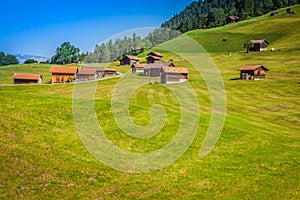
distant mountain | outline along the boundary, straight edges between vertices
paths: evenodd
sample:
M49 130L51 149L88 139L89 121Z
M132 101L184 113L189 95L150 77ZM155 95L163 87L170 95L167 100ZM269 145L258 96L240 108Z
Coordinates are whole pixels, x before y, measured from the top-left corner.
M38 62L46 62L46 61L51 59L46 57L33 55L19 54L17 54L15 55L17 59L18 59L20 64L24 63L25 61L29 59L33 59L37 61Z

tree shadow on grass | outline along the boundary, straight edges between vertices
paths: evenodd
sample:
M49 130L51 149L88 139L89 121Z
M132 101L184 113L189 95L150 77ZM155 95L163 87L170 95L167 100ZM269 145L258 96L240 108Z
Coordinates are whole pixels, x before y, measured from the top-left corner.
M241 80L241 78L232 78L229 80L234 81Z

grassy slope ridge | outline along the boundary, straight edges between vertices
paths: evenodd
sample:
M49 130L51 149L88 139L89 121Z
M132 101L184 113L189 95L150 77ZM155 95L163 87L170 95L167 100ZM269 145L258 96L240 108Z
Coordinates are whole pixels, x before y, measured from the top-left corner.
M206 133L210 116L210 104L209 95L204 81L186 61L179 60L174 54L165 52L165 57L174 59L177 66L188 66L192 74L190 82L198 95L201 114L201 123L195 140L187 152L171 166L152 173L140 174L127 174L112 169L98 162L85 148L76 132L72 112L72 85L17 86L13 87L0 86L0 199L19 199L73 199L78 198L91 199L146 198L163 199L167 198L212 199L299 199L299 149L300 107L299 103L300 91L300 15L286 16L283 9L279 16L271 18L267 15L261 17L215 29L194 31L187 33L208 50L221 72L225 85L227 97L227 113L226 122L221 137L213 151L204 159L198 159L198 153ZM111 93L118 78L99 82L96 97L96 106L99 122L109 139L122 148L134 152L146 152L161 148L175 136L180 117L178 113L178 103L173 94L161 85L148 85L138 90L132 97L129 112L139 125L149 121L148 110L155 102L164 105L169 116L165 128L154 137L145 140L133 139L120 130L114 121L110 108ZM246 64L263 64L270 69L268 79L261 81L249 81L233 80L239 76L237 69ZM17 65L0 69L0 83L11 83L11 73L17 69L23 72L32 73L37 69L44 73L49 72L49 66L30 65ZM243 53L243 44L246 40L264 38L270 41L270 48L276 48L276 52L264 52L247 54ZM300 5L291 8L300 14ZM224 46L223 38L227 38L227 47ZM119 67L113 62L112 67ZM45 74L47 80L50 74ZM231 56L226 52L233 52Z

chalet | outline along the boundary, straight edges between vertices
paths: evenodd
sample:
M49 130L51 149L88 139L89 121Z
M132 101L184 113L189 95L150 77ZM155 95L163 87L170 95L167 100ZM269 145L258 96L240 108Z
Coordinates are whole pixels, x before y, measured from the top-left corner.
M154 56L161 57L162 59L163 55L161 53L157 52L151 52L146 55L148 56Z
M82 68L80 69L87 70L95 70L96 72L95 71L96 77L97 78L99 79L103 77L105 69L105 67L96 67L86 66L82 66Z
M262 65L252 65L248 66L245 66L239 69L240 73L240 78L246 80L254 80L265 79L267 74L267 70L268 71L270 70L268 69Z
M115 69L111 69L103 67L93 67L83 66L82 69L87 70L95 70L96 77L99 79L100 79L106 76L112 76L116 74L117 73Z
M14 81L14 84L41 84L42 82L42 75L38 74L23 74L15 73L13 77Z
M148 64L152 63L161 62L162 62L163 55L158 52L152 52L146 55L148 56L146 59Z
M238 16L228 16L226 19L226 24L238 22L240 19Z
M115 69L109 68L105 68L104 76L113 76L117 74L117 71Z
M135 56L129 55L127 55L123 57L120 61L120 65L123 66L129 65L130 66L134 64L139 64L139 58Z
M263 39L264 40L250 40L251 45L248 50L248 52L259 52L265 50L267 50L267 45L268 47L269 43L267 40Z
M97 69L96 72L97 76L99 79L105 77L113 76L117 74L117 71L115 69L109 68L100 68L102 69Z
M147 64L144 68L144 76L153 77L157 77L161 76L161 69L164 67L173 67L174 69L175 65L173 63L169 62L158 62L160 63Z
M64 83L73 82L75 79L77 71L78 73L78 68L76 67L66 67L54 66L52 67L51 67L50 71L52 74L52 83Z
M161 70L162 66L160 65L149 65L145 67L144 70L144 76L151 77L159 77L161 74Z
M188 80L189 71L187 68L175 67L163 67L161 71L161 83L164 84L176 83L185 82Z
M87 81L96 80L97 75L96 74L96 70L92 69L80 69L76 75L76 81Z
M148 65L146 64L134 64L131 66L132 70L132 74L137 73L144 73L144 68Z

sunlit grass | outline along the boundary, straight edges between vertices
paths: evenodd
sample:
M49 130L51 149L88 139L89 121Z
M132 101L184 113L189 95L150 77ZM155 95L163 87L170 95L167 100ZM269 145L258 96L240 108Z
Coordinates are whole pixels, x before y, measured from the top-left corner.
M211 111L210 98L206 85L203 79L188 62L169 52L163 52L166 59L172 59L175 65L188 67L191 72L189 81L197 94L201 117L197 135L192 145L182 157L170 166L155 172L142 174L128 174L110 168L95 159L84 147L76 131L72 111L72 94L74 85L70 84L57 85L0 87L0 199L138 199L142 198L159 199L299 199L299 153L300 143L299 139L300 117L300 50L295 47L299 44L299 25L289 29L282 35L271 36L271 46L276 47L277 51L246 54L240 44L236 44L232 54L222 52L223 44L218 42L221 37L236 37L237 42L250 36L241 30L255 31L258 20L266 20L265 24L270 23L275 31L285 31L275 24L277 20L265 16L259 19L210 30L210 35L201 30L188 33L200 42L204 41L203 47L215 40L211 55L220 71L225 85L227 98L227 116L221 137L216 146L206 158L200 159L198 154L208 129ZM135 92L130 101L129 111L133 120L140 125L147 125L149 121L149 109L154 103L162 104L169 115L165 128L155 136L144 140L130 137L117 126L112 116L111 103L112 92L119 78L99 82L95 97L95 106L99 123L110 140L123 149L134 152L148 152L161 148L170 142L176 133L180 119L178 101L172 92L158 84L144 86ZM15 71L30 73L42 73L45 81L51 78L50 65L18 65L0 68L0 83L12 83L12 76ZM262 64L270 69L267 79L258 81L247 81L237 80L239 73L238 68L247 64ZM130 67L121 67L115 62L106 66L115 68L124 73L130 70ZM282 13L278 20L290 20ZM239 34L230 34L239 26ZM292 44L289 37L295 40ZM215 34L220 34L217 39ZM146 53L139 57L145 57Z

